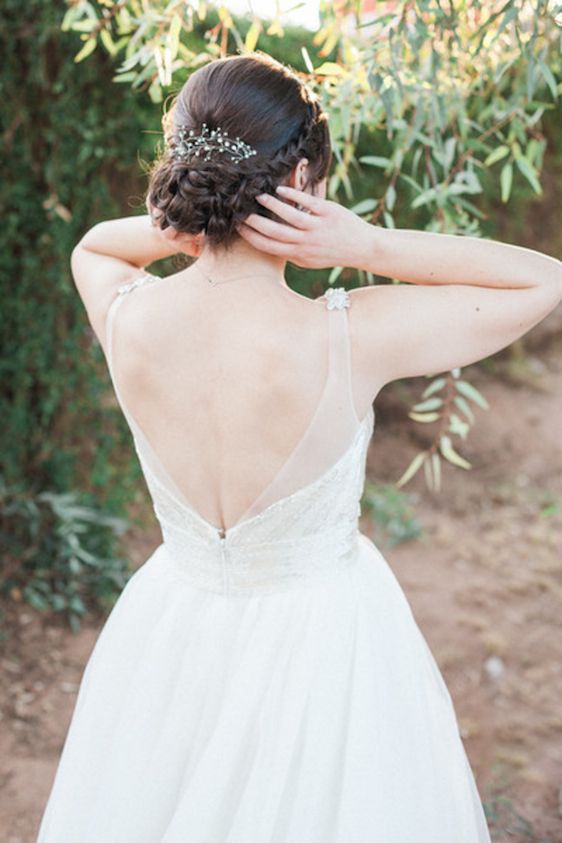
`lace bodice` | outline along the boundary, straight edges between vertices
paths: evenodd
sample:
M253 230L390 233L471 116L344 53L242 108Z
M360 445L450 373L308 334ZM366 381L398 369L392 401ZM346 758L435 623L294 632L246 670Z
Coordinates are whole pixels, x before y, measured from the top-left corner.
M122 286L108 313L107 332L108 363L117 396L132 431L135 446L159 523L170 563L179 576L186 577L198 587L227 595L266 593L309 585L325 578L353 563L358 553L360 502L364 483L366 456L374 421L372 406L361 421L350 408L350 380L347 311L351 302L344 288L330 289L325 297L331 328L331 349L329 374L319 407L306 433L273 481L240 521L225 531L208 522L188 502L174 483L144 434L125 406L117 386L112 359L113 322L121 299L145 284L159 280L156 276L146 275L136 281ZM313 473L317 458L307 463L308 455L315 450L332 456L324 469ZM332 419L337 436L327 430Z

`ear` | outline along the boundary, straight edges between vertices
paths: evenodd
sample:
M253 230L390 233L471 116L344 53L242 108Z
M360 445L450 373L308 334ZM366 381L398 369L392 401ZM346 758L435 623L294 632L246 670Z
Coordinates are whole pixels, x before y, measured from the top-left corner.
M307 158L302 158L288 176L285 184L299 190L304 190L306 185L308 182L308 166L309 162Z

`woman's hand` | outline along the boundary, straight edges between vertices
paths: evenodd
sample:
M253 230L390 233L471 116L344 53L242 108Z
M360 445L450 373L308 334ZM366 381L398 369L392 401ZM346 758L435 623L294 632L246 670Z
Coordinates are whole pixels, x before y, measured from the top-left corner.
M146 204L147 210L152 222L152 225L158 229L160 236L174 246L177 246L177 253L181 252L193 257L199 257L204 245L204 232L193 235L179 232L170 225L165 229L160 229L158 225L158 211L149 202L147 197Z
M300 210L287 202L266 193L258 196L257 201L280 217L285 223L276 221L251 213L237 229L241 237L261 251L284 258L301 267L314 268L324 268L337 266L360 267L372 244L373 226L348 209L337 203L287 186L278 186L277 191L282 198L295 203L305 210Z

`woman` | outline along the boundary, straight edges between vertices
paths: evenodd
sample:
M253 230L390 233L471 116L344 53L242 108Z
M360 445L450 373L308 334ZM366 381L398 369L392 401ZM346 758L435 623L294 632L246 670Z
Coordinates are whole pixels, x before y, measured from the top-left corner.
M38 843L466 843L490 841L483 810L459 733L451 697L391 568L357 525L376 394L389 381L462 367L506 347L548 314L562 298L561 262L531 250L473 238L377 228L324 197L331 150L326 118L316 98L289 69L259 53L214 61L191 75L166 118L167 147L151 172L147 203L150 214L100 223L88 232L72 253L72 271L90 320L106 354L116 393L129 423L163 535L163 543L132 576L104 625L83 675L75 710L39 833ZM410 284L332 290L314 301L289 290L284 277L286 260L308 267L357 266ZM143 267L180 250L199 258L189 267L163 279L146 273Z

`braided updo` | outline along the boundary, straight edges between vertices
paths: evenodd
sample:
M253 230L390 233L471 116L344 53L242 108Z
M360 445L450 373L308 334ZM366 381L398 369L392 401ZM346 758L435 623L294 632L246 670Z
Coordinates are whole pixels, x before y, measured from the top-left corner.
M263 192L275 193L275 187L283 183L302 157L308 160L308 186L314 192L316 185L327 176L331 160L331 146L327 118L317 97L292 70L263 53L255 53L215 60L200 68L190 76L162 120L167 146L150 170L147 200L154 210L152 214L155 223L164 229L170 226L182 233L195 234L203 232L210 246L228 249L239 236L236 228L251 212L272 218L272 214L254 199ZM234 161L219 151L210 155L209 160L192 156L190 160L179 159L171 153L179 127L193 130L198 135L204 122L210 130L219 128L232 138L238 136L257 151L256 156Z

